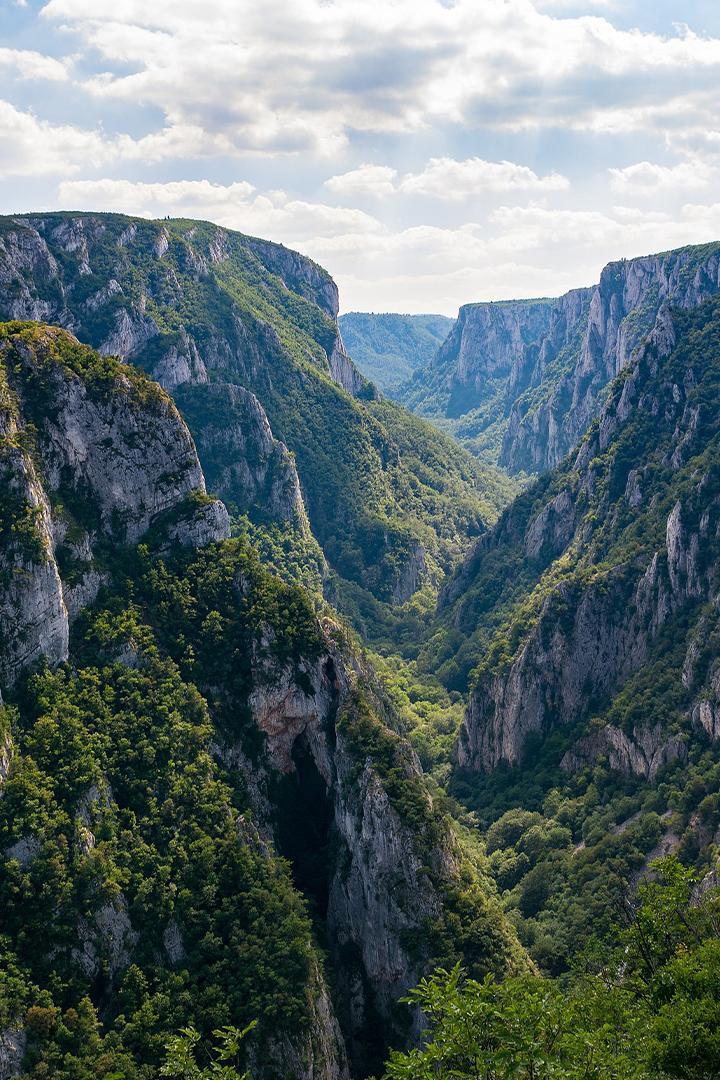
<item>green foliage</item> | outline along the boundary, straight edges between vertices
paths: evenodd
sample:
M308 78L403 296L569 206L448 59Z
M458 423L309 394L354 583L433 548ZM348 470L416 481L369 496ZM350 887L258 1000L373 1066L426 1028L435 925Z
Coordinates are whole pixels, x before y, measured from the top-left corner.
M453 319L438 315L375 314L352 312L341 316L339 322L347 351L361 371L384 391L392 394L418 368L429 364L454 323Z
M627 1080L649 1075L633 1063L635 1044L631 1004L620 994L605 992L599 982L585 987L582 992L564 994L557 984L529 976L511 979L499 984L489 977L483 982L465 979L459 967L449 971L442 970L422 982L409 999L419 1005L431 1023L428 1044L407 1054L393 1052L387 1066L385 1080L494 1080L549 1080L552 1076L582 1080Z
M642 886L627 930L615 925L615 947L598 974L579 974L567 985L531 976L510 978L498 985L490 976L482 982L466 978L460 967L440 971L423 980L408 1000L420 1006L430 1025L424 1046L407 1052L392 1052L386 1067L385 1080L511 1080L549 1080L553 1077L606 1080L646 1080L675 1077L709 1080L716 1076L719 1058L720 982L720 897L715 890L698 902L691 899L692 876L673 858L654 863L655 879Z
M265 525L253 523L247 515L239 515L233 521L233 534L245 538L256 551L263 566L288 584L297 584L310 593L322 595L324 580L328 573L321 549L312 536L295 528L271 523Z
M58 328L35 322L10 321L0 324L0 345L3 349L5 364L22 375L24 405L47 408L51 396L52 374L55 369L60 368L80 379L91 397L106 398L121 396L142 404L167 404L170 400L160 386L141 371L123 363L115 357L103 355L84 344L80 344L69 334Z
M133 352L133 361L150 373L172 346L181 351L190 334L201 357L209 357L214 385L178 391L211 485L218 471L217 451L203 443L202 432L218 418L218 389L221 384L239 384L256 394L269 418L274 436L294 451L312 531L336 573L386 606L399 596L407 564L422 545L428 567L424 575L432 588L463 551L469 537L481 532L511 496L514 487L498 470L481 466L444 435L395 406L376 401L369 385L354 399L330 379L329 362L337 337L334 285L324 270L279 246L200 222L177 220L154 222L114 215L83 215L90 273L80 271L80 256L58 244L51 227L70 215L48 215L30 220L42 233L67 285L61 309L73 312L78 338L97 348L115 328L119 313L143 311L157 327ZM129 366L59 342L62 359L97 393L109 393L116 371L123 370L138 394L163 393ZM223 490L223 496L259 524L267 524L256 507L243 506L241 484L236 492ZM110 279L122 286L103 303L88 306L85 301L107 289ZM27 287L43 287L33 280Z
M85 613L75 626L73 648L78 665L32 675L14 709L2 710L2 734L12 726L14 758L0 804L0 898L6 947L0 959L0 1018L25 1025L29 1035L27 1075L89 1080L90 1076L156 1077L170 1033L189 1026L205 1038L220 1025L243 1025L258 1016L260 1045L272 1034L301 1032L307 1024L311 977L318 963L305 904L293 885L289 866L262 843L250 823L243 783L220 770L208 754L215 722L246 734L245 749L252 750L254 725L248 725L247 696L257 683L264 656L275 665L312 660L324 645L312 604L299 587L285 584L263 570L248 543L239 539L195 553L179 551L173 563L153 558L146 547L116 555L113 589L95 611ZM100 1025L95 1011L111 990L114 1006ZM179 943L167 956L163 944L168 933ZM82 947L88 968L77 962ZM120 927L108 937L107 924Z
M241 1041L256 1026L254 1021L243 1030L230 1026L215 1030L212 1034L215 1041L214 1056L204 1068L197 1063L197 1047L201 1040L199 1032L193 1028L187 1028L170 1039L167 1045L166 1059L160 1070L160 1075L178 1078L184 1080L250 1080L248 1072L239 1073L240 1062L239 1058Z
M372 652L371 660L417 754L426 774L432 775L439 784L445 784L449 778L449 759L464 713L464 703L460 694L448 692L443 685L433 678L418 671L417 663L394 653L385 656Z

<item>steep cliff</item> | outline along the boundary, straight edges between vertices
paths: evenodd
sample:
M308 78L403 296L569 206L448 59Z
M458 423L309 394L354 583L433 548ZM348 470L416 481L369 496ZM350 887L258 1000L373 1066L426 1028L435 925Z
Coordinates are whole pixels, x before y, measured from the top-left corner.
M120 215L50 214L0 220L0 318L39 318L62 325L101 352L139 365L175 396L185 414L207 476L231 509L259 524L275 523L313 532L335 572L384 601L405 592L399 581L420 586L439 577L456 557L468 533L477 535L507 499L504 478L478 466L444 437L417 420L415 442L433 446L421 471L399 451L397 428L408 424L399 408L384 405L347 355L337 324L338 290L327 273L308 259L283 247L200 222L135 220ZM407 573L404 564L424 565L424 574ZM438 528L437 502L444 504L442 528ZM420 564L414 553L419 544L424 551Z
M652 329L663 303L690 309L720 290L720 245L710 244L609 264L603 271L598 285L592 292L579 346L567 350L560 363L561 350L552 345L533 374L528 390L513 405L500 459L512 471L538 472L555 466L572 448L601 409L609 382L628 364L634 350Z
M488 878L469 856L451 821L436 809L414 754L398 731L398 722L369 669L353 655L331 621L324 622L322 649L317 658L279 672L261 648L256 655L250 704L253 720L265 737L261 762L248 760L241 742L225 742L219 756L244 774L256 820L263 822L283 853L291 860L296 883L311 900L316 915L323 923L338 993L339 1014L355 1069L362 1074L381 1068L383 1048L392 1041L418 1038L422 1018L403 1009L398 1002L434 963L448 963L459 957L478 970L499 973L526 968L526 961L488 889Z
M718 434L716 412L720 389L715 354L719 305L713 300L691 310L662 306L651 334L612 384L604 408L573 456L511 508L493 533L480 544L446 594L456 626L468 626L481 609L483 593L502 564L515 580L496 584L495 616L480 615L478 623L501 625L490 633L488 649L477 670L476 683L458 746L458 760L464 767L484 769L520 761L529 736L544 736L555 726L572 726L609 708L624 686L632 698L632 680L660 663L658 650L684 642L688 657L685 677L677 670L678 710L688 738L694 702L702 693L707 674L689 677L696 622L703 616L705 636L711 632L717 587L719 508L717 469ZM580 742L565 758L565 766L605 753L623 770L654 776L660 766L684 753L670 726L662 725L663 738L651 716L629 724L624 733L609 728Z
M12 684L18 673L43 655L53 662L67 658L69 623L82 607L93 601L104 579L103 550L113 544L134 544L153 526L162 522L175 539L195 545L229 536L229 521L223 504L206 497L204 479L189 432L167 394L140 373L97 355L61 330L35 324L10 323L0 326L0 468L2 475L0 613L0 689Z
M652 329L663 303L690 309L720 290L720 245L708 244L609 264L603 270L597 287L573 290L554 301L513 301L502 304L475 304L462 307L455 329L429 366L418 371L397 393L401 401L454 433L465 445L488 461L497 461L511 472L541 473L556 466L573 447L602 408L609 384L630 360L633 351Z
M529 347L546 333L553 308L550 300L468 304L460 308L457 321L431 361L417 370L398 392L398 399L414 410L448 426L453 433L480 455L496 458L508 411L508 384L528 382L524 371L532 361Z
M260 1021L247 1044L248 1061L259 1080L347 1080L349 1055L356 1076L380 1069L389 1043L416 1039L421 1019L397 1002L433 964L462 960L479 973L527 969L528 960L500 909L487 869L434 799L374 675L338 626L315 612L316 599L268 574L244 540L226 540L229 519L222 504L208 497L192 438L167 393L136 369L90 350L62 329L14 321L0 329L3 491L0 548L2 702L0 706L0 904L4 913L0 969L12 977L10 1000L0 985L0 1037L3 1063L17 1072L24 1054L39 1076L54 1063L109 1062L133 1080L156 1075L170 1033L191 1023L205 1036L221 1024ZM277 481L284 459L265 431L266 460L247 463ZM249 392L234 386L239 409L258 427L263 420Z

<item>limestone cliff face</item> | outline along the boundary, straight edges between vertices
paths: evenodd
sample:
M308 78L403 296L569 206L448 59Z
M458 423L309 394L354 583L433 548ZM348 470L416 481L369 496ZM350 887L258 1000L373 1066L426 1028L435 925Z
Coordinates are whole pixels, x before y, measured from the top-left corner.
M175 390L175 400L196 431L196 446L203 461L206 480L211 489L227 502L252 513L258 518L287 523L305 533L310 533L298 476L293 457L283 443L274 439L266 414L255 395L241 386L213 384L201 387L185 384Z
M10 1080L21 1076L23 1059L27 1043L27 1037L25 1032L19 1028L8 1027L0 1031L0 1080Z
M460 308L457 320L430 363L420 366L397 391L398 399L420 414L448 420L460 441L467 440L470 448L493 460L497 459L498 447L517 388L525 386L536 359L536 343L547 333L553 309L553 300L534 300L467 304ZM508 390L510 383L517 387L513 397Z
M424 488L444 489L446 475L426 468L428 437L418 428L407 431L412 445L399 461L396 442L403 417L384 407L374 386L357 371L344 345L337 320L338 290L327 273L310 260L286 248L201 222L134 220L117 214L33 214L0 220L0 318L40 316L66 328L106 356L116 356L147 372L179 401L209 483L238 514L248 514L254 526L287 525L312 532L333 569L385 600L432 575L418 573L415 544L400 545L401 534L419 542L427 524L439 542L422 543L429 559L452 560L463 532L417 518L429 501ZM469 501L477 501L486 484L493 497L477 512L491 516L496 477L474 478L472 467L456 456L449 471ZM373 528L386 521L397 522L384 545L372 542ZM457 450L447 444L437 449L449 462Z
M681 735L667 735L660 726L635 728L630 735L609 723L598 732L580 739L563 757L560 767L569 772L575 772L587 765L592 765L600 758L606 757L610 768L627 776L636 776L653 781L660 770L675 761L685 762L687 758L687 747Z
M248 248L255 253L262 262L266 266L282 280L285 286L314 303L333 319L337 319L339 308L339 298L337 286L329 274L321 267L310 259L282 245L261 239L248 237L245 241Z
M482 667L458 742L458 762L465 768L488 770L503 762L517 764L530 734L541 735L554 726L575 724L612 695L649 661L660 635L681 616L713 600L718 587L720 519L720 498L712 466L717 427L712 415L716 374L706 347L691 345L691 333L711 335L715 308L706 304L693 318L674 316L665 304L657 313L653 332L613 386L599 419L558 475L539 487L538 502L528 516L533 496L509 511L494 532L482 540L445 600L463 606L464 594L488 557L509 544L539 567L529 603L504 632L518 641L514 652ZM599 756L607 756L615 769L652 778L663 765L685 754L683 740L654 727L648 717L648 727L622 732L609 725L583 739L564 757L568 769ZM714 697L694 706L695 726L714 738ZM689 643L684 679L691 688L692 650L700 647ZM681 623L674 633L688 635Z
M280 293L317 307L317 332L324 353L317 356L329 375L351 395L370 389L345 352L337 322L338 288L327 273L310 260L277 244L231 234L213 226L187 231L180 245L162 224L130 223L124 227L91 215L52 216L9 219L0 233L0 317L43 320L66 327L105 354L143 365L166 390L194 386L194 434L200 445L203 425L199 420L203 392L207 391L203 423L222 400L224 410L239 409L235 383L261 383L273 377L267 366L288 348L272 325L243 305L222 304L221 318L198 330L191 313L198 287L212 293L215 278L224 274L227 266L246 268L248 261L271 277ZM263 468L250 480L242 456L254 434L250 423L237 449L228 439L226 450L239 456L228 461L225 496L242 510L249 509L265 479ZM282 458L289 499L265 508L267 515L277 510L279 520L303 514L294 466L278 443L275 456ZM254 425L261 441L249 456L266 456L267 416ZM135 263L142 266L143 285L129 272ZM206 464L203 445L199 446L201 461ZM167 310L171 311L172 329L168 329Z
M376 396L373 388L355 366L346 351L340 332L339 331L329 356L329 367L330 373L335 382L353 396L358 396L364 392L372 396Z
M575 446L602 408L610 381L628 364L635 350L652 330L663 304L691 309L720 290L720 245L710 244L607 264L597 286L572 290L555 300L466 305L461 309L456 326L429 366L418 371L399 391L400 399L420 413L452 420L453 431L474 451L499 462L511 472L542 473L556 466Z
M222 760L245 772L257 821L293 864L296 881L305 890L324 925L338 995L337 1010L351 1060L362 1075L382 1064L380 1047L389 1040L419 1036L422 1017L404 1015L397 1002L427 971L431 956L431 928L441 922L447 911L447 895L470 872L449 827L435 820L431 798L423 786L420 767L408 745L393 731L367 681L371 674L336 642L333 625L326 623L326 652L315 661L278 671L264 654L272 640L265 640L254 662L254 688L248 703L257 726L264 736L263 761L250 763L239 743L217 747ZM398 778L391 782L377 756L377 737L394 748L395 768L424 804L425 826L405 816L397 794ZM498 924L487 940L493 944L484 962L496 971L521 969L526 961L497 910ZM378 732L364 745L358 730Z
M581 293L568 294L557 302L554 339L546 338L540 345L538 362L527 386L533 391L513 403L499 461L513 471L541 472L554 466L572 449L601 408L609 382L628 364L634 350L652 329L663 303L690 309L720 290L720 250L716 244L612 263L604 268L598 286L591 291L586 312ZM556 374L552 365L565 349L563 366L570 369ZM583 330L574 346L572 331Z
M543 337L547 330L552 308L551 301L540 300L496 303L479 303L466 305L460 308L457 322L438 352L435 364L449 369L450 398L448 404L448 416L455 416L472 408L486 398L496 379L522 381L521 369L523 365L527 346Z
M1 638L0 675L6 687L43 655L52 663L67 657L69 622L80 608L93 600L104 577L96 552L104 544L134 544L155 524L165 519L174 539L181 543L205 543L229 535L229 522L223 504L205 498L205 483L190 434L170 399L150 380L105 364L64 332L53 328L11 324L0 340L0 387L3 397L0 413L0 468L4 493L0 590Z

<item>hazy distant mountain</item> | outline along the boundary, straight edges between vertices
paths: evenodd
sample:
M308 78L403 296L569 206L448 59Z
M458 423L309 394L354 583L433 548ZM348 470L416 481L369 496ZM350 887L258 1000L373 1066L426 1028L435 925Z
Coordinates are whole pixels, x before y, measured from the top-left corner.
M411 377L415 370L430 363L438 349L449 333L455 320L442 315L428 315L380 314L352 312L340 317L340 326L346 348L360 371L391 396L400 384Z

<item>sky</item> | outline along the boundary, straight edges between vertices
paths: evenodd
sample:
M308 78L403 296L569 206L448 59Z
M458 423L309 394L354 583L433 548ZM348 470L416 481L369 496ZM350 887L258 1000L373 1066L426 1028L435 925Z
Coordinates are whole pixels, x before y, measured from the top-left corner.
M342 310L454 313L465 302L552 295L595 282L607 261L720 238L720 2L714 0L345 0L0 0L0 212L14 214L48 209L107 210L153 216L200 217L297 248L326 267L339 284Z

